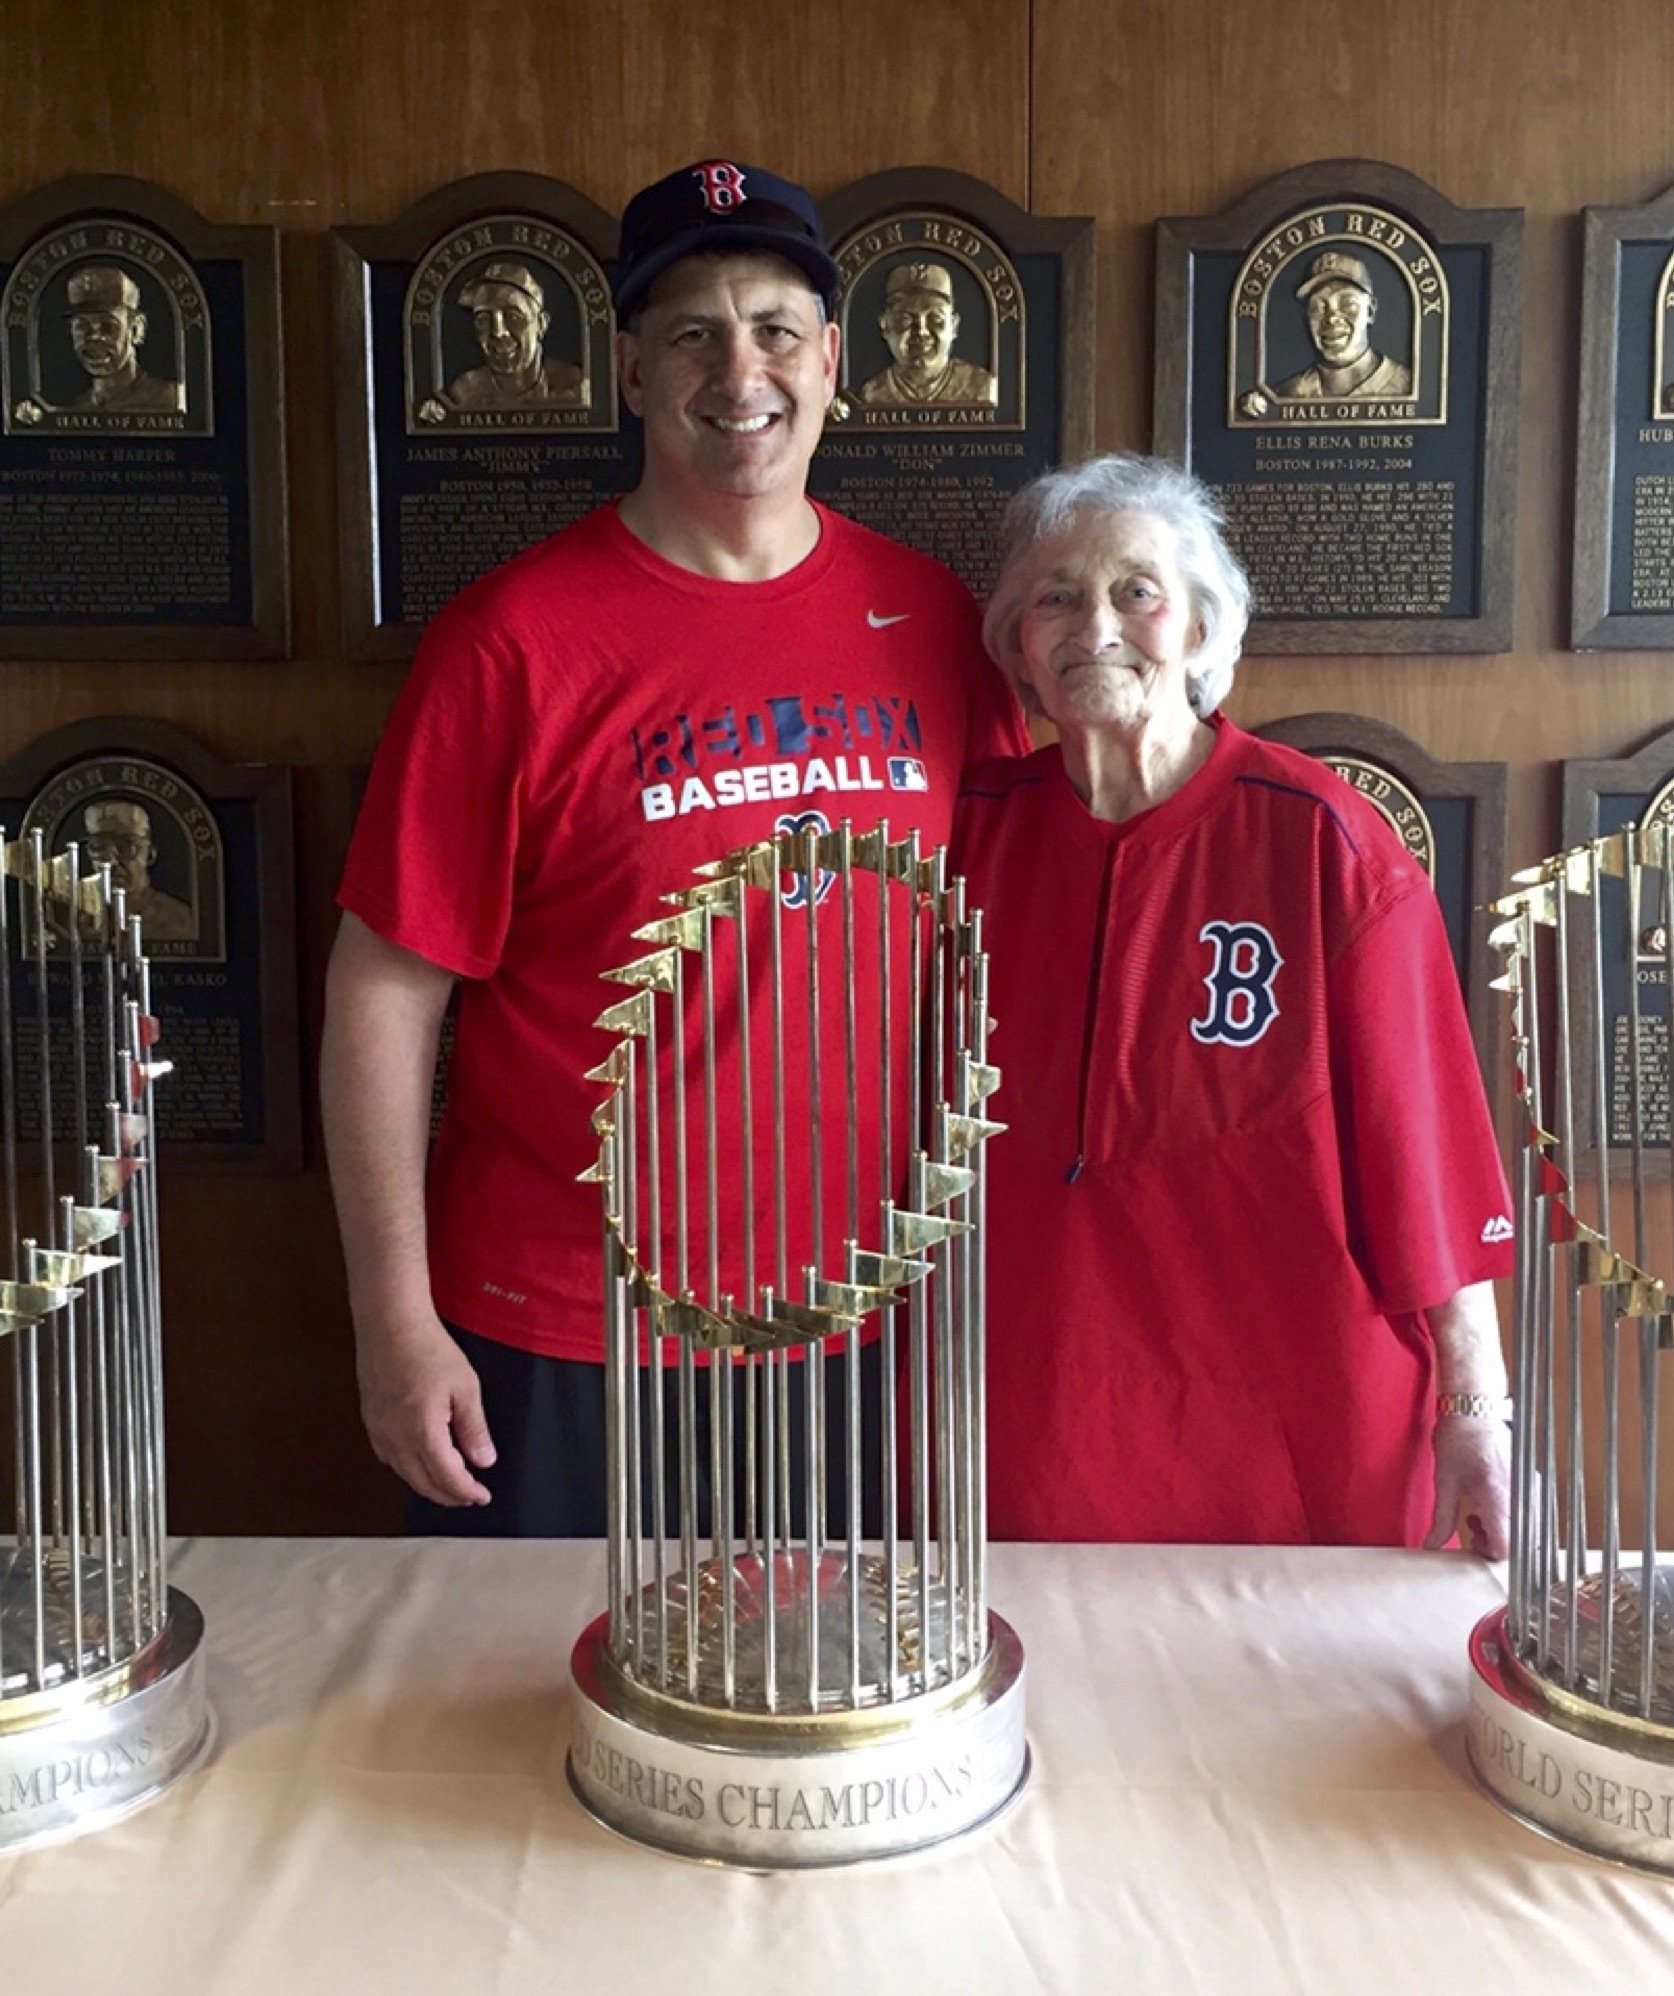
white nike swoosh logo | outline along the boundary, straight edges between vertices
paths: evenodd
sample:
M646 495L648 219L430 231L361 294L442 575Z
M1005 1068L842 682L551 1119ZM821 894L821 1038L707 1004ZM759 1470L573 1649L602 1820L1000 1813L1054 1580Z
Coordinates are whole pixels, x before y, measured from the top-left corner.
M869 627L875 630L880 630L907 620L912 613L903 613L881 617L876 611L868 610L867 621Z

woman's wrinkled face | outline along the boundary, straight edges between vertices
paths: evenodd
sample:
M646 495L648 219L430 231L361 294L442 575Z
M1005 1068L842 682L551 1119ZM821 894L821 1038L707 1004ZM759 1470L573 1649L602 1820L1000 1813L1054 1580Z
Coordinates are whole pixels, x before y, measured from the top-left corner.
M1048 719L1061 728L1107 727L1129 731L1152 721L1189 717L1187 662L1204 635L1177 560L1175 529L1154 514L1130 512L1093 514L1075 520L1037 543L1028 557L1020 630L1025 679Z

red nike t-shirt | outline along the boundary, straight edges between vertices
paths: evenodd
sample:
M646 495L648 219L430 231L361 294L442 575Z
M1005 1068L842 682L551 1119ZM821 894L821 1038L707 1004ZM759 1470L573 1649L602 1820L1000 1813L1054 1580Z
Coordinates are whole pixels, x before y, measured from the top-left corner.
M477 1333L552 1356L602 1357L601 1213L598 1189L573 1182L599 1155L590 1117L604 1090L585 1079L612 1044L593 1022L625 990L600 974L646 953L632 931L669 912L660 897L691 884L693 867L786 827L887 824L897 839L916 828L927 847L948 839L959 771L969 761L1027 747L1015 700L981 650L976 609L964 587L944 568L823 508L817 549L789 574L765 582L723 583L678 568L643 546L608 506L466 590L430 627L388 726L369 783L338 898L377 933L462 977L447 1106L427 1185L432 1292L441 1315ZM809 1211L810 1147L797 1141L788 1152L789 1198ZM720 1234L738 1240L738 1173L725 1169ZM863 1049L862 1099L876 1100L875 1049ZM735 1049L723 1046L722 1090L736 1100ZM761 1182L754 1195L762 1230L769 1229L773 1186ZM687 1243L696 1269L707 1267L707 1239Z

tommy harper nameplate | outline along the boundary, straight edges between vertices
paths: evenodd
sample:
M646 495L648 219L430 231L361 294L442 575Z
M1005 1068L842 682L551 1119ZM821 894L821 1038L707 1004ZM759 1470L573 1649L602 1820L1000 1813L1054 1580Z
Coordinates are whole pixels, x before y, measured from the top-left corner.
M267 227L216 227L164 190L134 178L110 176L65 179L20 199L0 214L0 656L50 658L241 658L282 656L288 646L288 595L277 232Z

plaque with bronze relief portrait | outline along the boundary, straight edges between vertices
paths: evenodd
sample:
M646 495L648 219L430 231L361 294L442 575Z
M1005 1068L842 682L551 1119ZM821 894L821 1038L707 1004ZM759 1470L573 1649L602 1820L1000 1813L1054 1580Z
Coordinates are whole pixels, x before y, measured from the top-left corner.
M1256 653L1497 651L1511 644L1515 423L1519 366L1521 210L1460 210L1415 175L1381 162L1348 159L1307 164L1274 177L1214 217L1169 217L1158 222L1154 444L1159 453L1179 459L1215 489L1227 513L1231 542L1252 579L1256 608L1245 649Z
M1489 951L1489 903L1503 892L1507 826L1507 772L1504 763L1439 761L1403 731L1371 717L1339 713L1312 713L1278 719L1255 730L1260 736L1305 751L1326 764L1378 809L1410 854L1424 867L1438 898L1486 1086L1491 1100L1504 1062L1505 1037L1498 996L1489 987L1497 966Z
M1585 209L1578 430L1570 641L1575 650L1674 648L1674 186L1642 206Z
M842 281L837 312L843 337L840 381L808 482L811 493L842 512L943 560L982 597L993 579L998 517L1011 494L1043 470L1088 453L1093 443L1093 224L1090 219L1033 217L981 180L943 169L888 171L853 184L821 205Z
M107 866L141 927L162 1054L175 1064L168 1088L157 1093L158 1135L164 1162L189 1169L294 1170L302 1163L294 870L290 771L282 766L223 764L186 732L142 717L109 717L77 722L40 738L0 767L0 822L9 838L27 841L37 830L49 859L77 847L82 874ZM12 1015L24 1045L36 1014L25 986L35 970L21 951L34 943L12 925ZM71 978L72 937L48 923L49 977ZM23 1135L38 1129L39 1099L29 1094L16 1105ZM44 1087L53 1087L51 1061L67 1056L62 1047L50 1055ZM83 974L96 980L101 968L87 959Z
M42 658L252 658L284 656L290 642L277 231L266 227L217 227L157 185L123 176L83 176L47 185L0 210L0 656Z
M1660 868L1645 870L1637 884L1639 905L1630 911L1626 871L1606 874L1599 882L1599 933L1626 943L1607 949L1596 968L1589 953L1594 919L1587 897L1566 895L1571 941L1572 988L1569 1015L1573 1044L1569 1067L1582 1078L1573 1111L1577 1150L1597 1150L1601 1121L1611 1149L1627 1149L1634 1121L1633 1048L1636 1039L1641 1083L1639 1125L1653 1172L1667 1173L1674 1137L1670 1108L1670 1035L1674 918L1663 884L1670 876ZM1674 728L1666 729L1623 758L1571 760L1562 765L1563 846L1568 850L1632 827L1660 826L1674 836ZM1595 1079L1602 1068L1606 1100L1599 1104ZM1602 1029L1602 1059L1596 1034Z
M433 613L476 577L570 523L633 482L619 422L609 275L618 225L577 191L542 175L503 172L473 176L430 193L390 224L333 230L334 312L337 340L344 643L351 657L404 657Z

